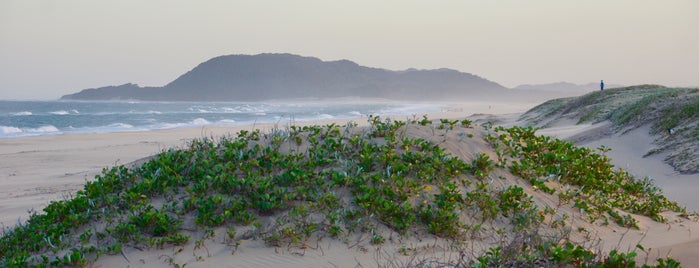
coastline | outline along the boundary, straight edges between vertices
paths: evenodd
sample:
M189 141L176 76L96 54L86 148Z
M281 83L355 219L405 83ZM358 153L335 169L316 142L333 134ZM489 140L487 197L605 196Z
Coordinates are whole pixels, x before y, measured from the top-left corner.
M84 183L100 173L102 169L118 165L127 165L135 161L151 156L169 148L185 146L188 141L199 138L217 138L227 135L234 135L241 130L259 129L263 132L276 128L283 128L293 122L283 121L276 123L268 123L228 126L207 125L203 126L157 130L101 133L74 133L40 136L0 138L0 204L0 227L12 227L28 218L30 211L40 211L53 200L60 200L71 195L83 187ZM500 115L505 114L521 113L538 104L534 102L437 102L429 104L446 107L438 113L425 114L431 119L448 118L448 119L461 118L483 113ZM302 126L306 125L345 124L350 121L361 125L367 124L367 116L353 118L299 121L294 121L293 125ZM396 120L421 119L423 114L404 113L385 115ZM365 100L375 102L381 100ZM346 100L352 102L361 100Z
M65 134L61 135L4 139L0 140L0 182L0 226L11 227L30 216L26 210L33 209L39 211L50 202L68 197L83 187L85 181L93 179L102 169L116 165L126 165L173 147L185 147L190 140L200 138L216 138L228 135L234 135L241 130L259 129L264 133L276 128L283 128L287 125L281 122L277 124L262 124L225 127L211 126L151 131L84 134ZM642 230L636 235L626 237L623 249L630 248L642 238L644 246L653 246L652 257L672 256L685 264L696 263L691 257L693 252L680 249L699 245L699 240L691 236L691 230L697 228L697 223L690 221L677 225L673 224L672 231L668 225L644 221ZM248 241L249 245L240 249L248 251L242 265L247 261L251 267L263 264L275 264L286 263L301 267L314 263L322 266L329 257L341 264L352 264L355 260L339 245L328 243L323 250L323 258L306 257L302 258L292 253L279 253L254 241ZM452 119L469 117L475 120L489 120L493 118L505 118L504 124L510 124L516 120L518 112L529 107L482 103L477 105L469 104L451 104L440 113L426 115L431 119L447 118ZM624 230L612 230L601 226L595 230L609 248L621 243L618 237ZM368 125L366 116L351 119L304 121L293 124L298 126L309 125L344 124L351 121L361 125ZM576 132L573 126L557 133L553 131L546 135L568 136ZM158 259L157 252L130 252L143 258ZM127 265L119 255L102 260L106 263ZM391 115L394 120L420 119L423 115ZM225 258L209 258L203 265L218 263L225 266ZM360 262L366 264L372 263L375 254L369 253ZM590 126L583 126L578 130L586 130ZM309 255L319 253L310 250ZM231 253L222 252L221 257ZM623 154L614 158L627 157ZM260 259L254 256L268 256Z
M216 138L228 135L234 135L241 130L259 129L263 131L274 128L274 124L251 125L226 127L218 126L132 132L62 134L46 136L9 138L0 140L0 184L4 185L0 189L0 226L11 227L28 218L28 211L40 211L53 200L60 200L71 195L83 187L84 183L100 173L102 169L118 165L127 165L137 160L149 157L169 148L186 146L188 141L200 138ZM353 120L340 120L300 122L295 125L304 125L338 123L342 124Z

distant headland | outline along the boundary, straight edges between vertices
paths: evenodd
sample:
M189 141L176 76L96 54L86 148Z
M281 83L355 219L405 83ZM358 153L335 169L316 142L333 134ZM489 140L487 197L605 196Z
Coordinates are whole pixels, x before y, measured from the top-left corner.
M317 58L300 56L291 54L260 54L256 55L230 55L216 57L200 64L193 69L163 87L142 87L131 83L122 85L85 89L77 93L62 96L61 100L133 100L156 101L259 101L279 99L360 97L402 100L462 100L494 95L511 91L499 84L472 74L449 69L422 70L412 69L397 71L362 66L348 60L330 61L323 61Z

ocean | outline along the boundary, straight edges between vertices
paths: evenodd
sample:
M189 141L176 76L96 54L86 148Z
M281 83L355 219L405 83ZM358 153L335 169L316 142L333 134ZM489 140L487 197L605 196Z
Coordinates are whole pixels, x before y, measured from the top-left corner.
M5 138L76 133L98 133L143 131L204 126L223 126L250 125L256 123L283 123L319 120L355 118L370 115L388 116L393 115L419 115L441 111L443 107L438 104L363 102L334 100L327 101L269 102L222 102L218 103L176 102L99 102L77 101L0 101L0 138Z

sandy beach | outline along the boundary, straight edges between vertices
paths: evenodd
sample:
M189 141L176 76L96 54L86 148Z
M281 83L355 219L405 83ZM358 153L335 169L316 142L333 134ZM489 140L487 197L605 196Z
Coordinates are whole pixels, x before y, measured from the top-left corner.
M0 141L0 224L6 227L13 226L29 217L27 211L39 211L51 201L69 197L104 168L122 164L126 165L172 147L186 146L188 140L205 137L218 137L256 128L263 131L284 125L263 125L228 127L208 127L141 132L129 132L102 134L78 134L4 139ZM192 244L183 249L206 257L204 261L188 262L188 267L221 266L252 267L283 265L287 267L344 267L348 265L375 266L377 258L382 252L380 248L368 248L347 250L345 244L328 240L317 241L315 249L305 249L301 252L269 248L259 241L249 241L237 249L235 266L230 260L231 252L221 243L213 243L204 251L195 249ZM696 175L679 175L659 157L643 158L638 153L647 151L648 147L638 147L639 143L650 146L650 137L639 130L622 137L611 137L584 143L585 146L596 147L600 145L611 147L613 151L608 154L617 166L629 170L637 176L650 176L664 189L667 196L692 210L699 210L699 196L692 193L694 189L699 189L699 180ZM670 256L679 260L687 267L699 264L692 249L699 247L699 241L694 234L699 226L696 222L672 217L670 224L661 224L646 220L641 222L641 230L628 233L622 228L593 227L597 236L605 241L604 249L618 246L631 248L641 240L645 248L654 248L649 254L652 258ZM520 114L535 104L531 103L510 104L504 103L476 103L456 104L452 103L442 113L429 115L430 118L463 118L475 114L481 114L473 118L488 118L488 114L508 114L504 123L509 124ZM169 266L166 257L174 255L171 249L128 252L129 258L118 256L106 256L99 262L105 267L129 265L135 267ZM543 130L539 133L565 138L593 129L592 125L569 125ZM366 117L342 120L303 122L298 125L356 122L360 124L366 123ZM422 115L398 115L392 117L398 120ZM431 241L421 241L426 245Z
M10 227L27 218L29 210L39 211L51 201L67 197L82 187L86 180L92 180L102 169L118 165L126 165L132 162L158 153L172 147L185 146L189 140L206 137L213 138L228 135L233 135L241 130L269 130L275 127L284 128L290 122L280 122L276 124L264 124L228 127L207 126L194 128L133 132L90 134L69 134L49 136L0 139L0 221L0 225ZM500 114L511 113L521 113L532 107L533 103L490 103L475 102L471 103L444 103L446 108L440 114L430 114L429 118L456 118L478 113ZM342 124L350 121L360 124L365 124L367 119L363 117L351 119L299 122L294 125L305 125L337 123ZM409 118L419 118L423 115L406 114L390 116L398 120L405 120Z
M598 148L603 145L612 149L605 154L611 158L612 164L629 172L638 178L648 177L654 181L656 186L661 187L665 195L672 200L676 201L687 208L688 212L699 212L699 196L693 194L699 187L699 174L681 174L663 161L665 154L643 157L648 152L654 148L653 139L648 133L649 127L643 127L622 135L605 133L599 133L609 128L609 122L597 124L563 125L539 130L538 134L551 136L563 139L584 139L576 144L592 148Z

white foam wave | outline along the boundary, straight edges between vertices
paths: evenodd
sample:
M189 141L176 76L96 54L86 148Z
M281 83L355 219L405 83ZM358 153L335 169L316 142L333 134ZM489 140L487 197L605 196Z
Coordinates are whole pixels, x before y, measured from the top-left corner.
M201 118L197 118L187 123L162 123L148 127L148 129L168 129L183 128L197 126L211 125L212 123L209 121L205 119Z
M297 120L302 121L307 121L322 120L327 120L334 119L338 118L332 115L328 114L323 113L325 114L317 114L313 116L297 118Z
M387 108L380 110L379 113L381 115L401 115L420 114L438 112L441 110L441 106L437 105L429 104L406 104L408 105L403 105L395 107Z
M13 137L38 135L60 133L59 129L54 126L50 125L45 125L35 128L21 128L10 126L0 126L0 136Z
M50 114L57 115L68 115L73 114L75 115L80 114L78 110L73 109L68 111L64 110L61 110L49 112Z
M67 127L64 131L70 133L101 133L122 132L128 132L135 131L150 130L147 128L142 128L134 126L130 124L119 122L101 126L75 127L71 126Z
M241 106L227 107L190 107L186 109L190 112L197 113L202 113L206 114L211 113L223 113L242 114L246 114L246 113L258 115L266 115L268 110L263 107L260 107L256 105L239 105Z
M223 107L222 110L223 112L228 113L241 113L243 112L238 109L229 107Z
M55 132L59 132L59 129L54 126L50 125L46 125L38 128L33 129L29 129L30 132L43 133Z
M334 119L335 117L335 116L328 114L320 114L319 113L318 118L323 120L330 119Z
M142 111L132 110L127 113L132 114L143 114L154 115L158 115L162 114L162 112L154 110ZM101 115L110 115L117 114L119 113L102 113ZM98 115L100 115L101 114L99 112Z
M189 112L200 113L214 113L215 111L207 109L207 108L198 107L194 106L196 107L189 107L187 110L191 111Z
M347 105L340 103L317 103L270 104L250 103L201 104L190 105L156 104L135 107L123 105L104 110L88 106L67 105L54 107L47 111L42 111L41 116L50 115L54 126L32 124L31 119L38 118L36 111L30 107L24 107L6 112L4 116L8 117L17 116L29 116L21 119L29 121L29 125L19 125L19 123L3 123L7 126L0 126L0 137L13 137L47 135L67 133L103 133L125 131L146 131L160 129L187 128L195 128L214 125L240 125L260 123L270 123L294 121L331 120L342 118L355 118L370 114L381 115L425 114L434 111L440 111L440 105L427 104ZM101 125L95 126L94 121Z
M21 133L22 131L20 128L8 126L0 126L0 133L4 134L8 134Z
M262 107L249 105L244 105L236 108L229 108L231 112L238 113L249 113L259 115L266 115L267 109L266 109Z
M206 125L211 124L210 122L205 119L201 118L197 118L190 122L190 124L195 125Z
M129 124L123 123L116 123L108 125L109 128L124 129L133 129L134 127L134 126Z

